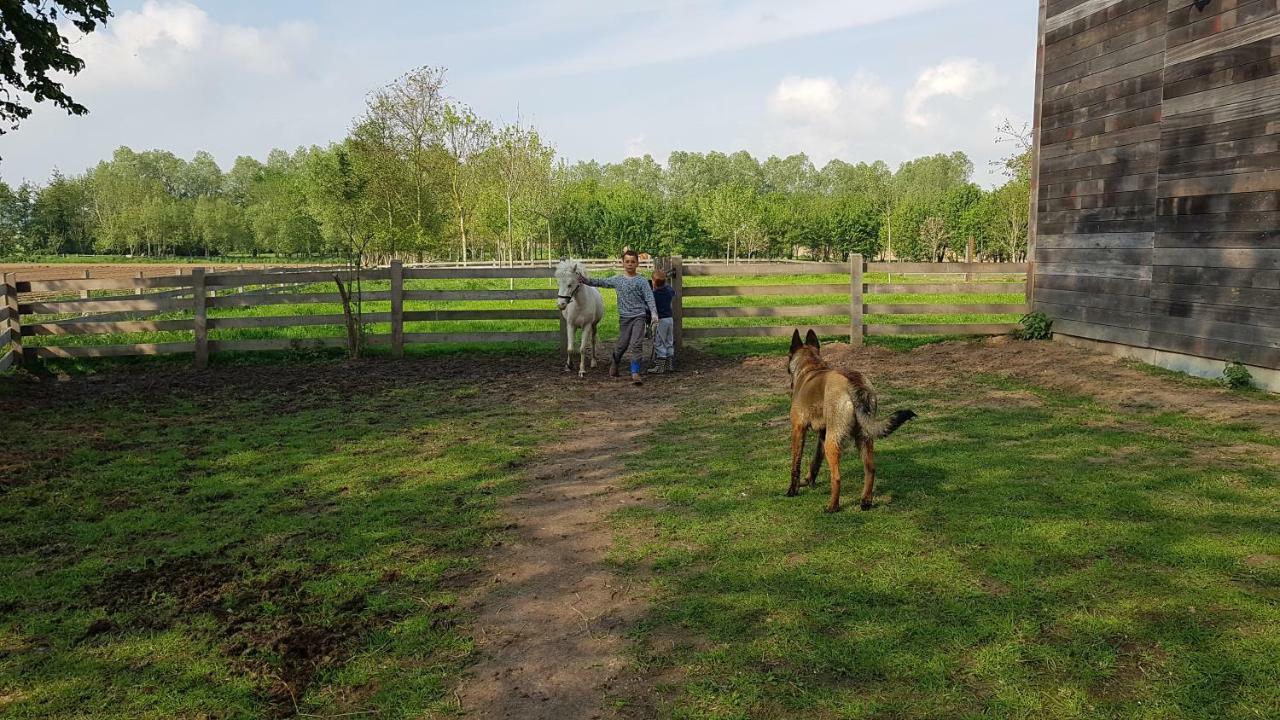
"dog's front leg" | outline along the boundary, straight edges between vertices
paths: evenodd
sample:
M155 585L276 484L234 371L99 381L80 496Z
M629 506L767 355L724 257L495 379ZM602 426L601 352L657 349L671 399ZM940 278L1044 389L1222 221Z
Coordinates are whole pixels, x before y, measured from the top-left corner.
M798 495L798 486L801 462L806 438L806 426L792 423L791 448L792 462L790 484L786 496L791 497Z
M823 443L823 448L829 468L831 479L831 496L825 511L829 513L840 512L840 499L841 483L839 462L840 458L840 442L833 436Z

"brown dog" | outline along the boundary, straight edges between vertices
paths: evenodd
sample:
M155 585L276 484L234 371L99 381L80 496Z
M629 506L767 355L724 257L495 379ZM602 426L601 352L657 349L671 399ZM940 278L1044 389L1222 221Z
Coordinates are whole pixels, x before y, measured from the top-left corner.
M841 483L839 462L842 447L848 439L856 440L864 467L864 482L860 509L867 510L871 508L875 478L874 452L873 440L887 436L916 415L912 410L898 410L886 420L876 420L877 399L874 391L861 373L833 369L821 358L818 338L813 330L809 330L803 344L797 329L792 336L788 367L792 388L792 402L790 411L792 464L788 497L797 495L801 459L808 429L818 432L818 443L808 472L808 486L814 488L824 454L828 463L831 480L831 497L825 512L839 512Z

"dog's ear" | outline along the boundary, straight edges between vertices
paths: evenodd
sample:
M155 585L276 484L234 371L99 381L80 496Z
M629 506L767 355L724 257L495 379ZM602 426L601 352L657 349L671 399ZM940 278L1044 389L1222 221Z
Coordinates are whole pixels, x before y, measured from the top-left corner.
M803 344L798 330L797 328L793 333L790 346L790 354L794 354Z
M806 335L804 344L811 347L818 349L820 345L818 338L814 330L810 329Z

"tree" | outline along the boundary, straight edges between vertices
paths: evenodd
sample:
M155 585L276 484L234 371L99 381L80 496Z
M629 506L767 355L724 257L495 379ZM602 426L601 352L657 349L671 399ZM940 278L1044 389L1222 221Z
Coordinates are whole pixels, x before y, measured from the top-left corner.
M494 143L492 124L477 116L470 108L460 104L450 103L444 108L442 130L444 146L450 157L448 172L450 201L458 224L461 261L465 264L469 258L468 237L468 228L481 194L483 169L476 159Z
M62 35L56 21L65 17L82 33L91 33L112 14L106 0L8 0L0 4L0 134L17 129L19 122L30 116L32 110L26 103L25 97L29 95L34 102L48 101L74 115L85 115L89 110L74 100L51 75L58 73L77 74L84 68L83 61L71 53L71 41Z

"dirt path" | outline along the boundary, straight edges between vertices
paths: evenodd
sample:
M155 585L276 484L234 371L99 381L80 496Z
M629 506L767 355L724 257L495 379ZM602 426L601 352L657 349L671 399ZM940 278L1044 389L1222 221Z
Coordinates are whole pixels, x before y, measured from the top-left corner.
M468 717L568 720L614 716L603 704L612 691L626 680L625 632L646 608L643 588L623 582L604 564L613 536L605 521L612 510L644 501L644 497L620 484L625 456L641 451L648 424L642 420L620 420L604 410L589 410L579 416L580 423L565 440L546 449L542 460L530 469L530 480L524 492L503 504L502 511L513 527L514 540L496 548L487 560L488 576L469 599L476 613L477 642L482 658L459 690L460 703Z

